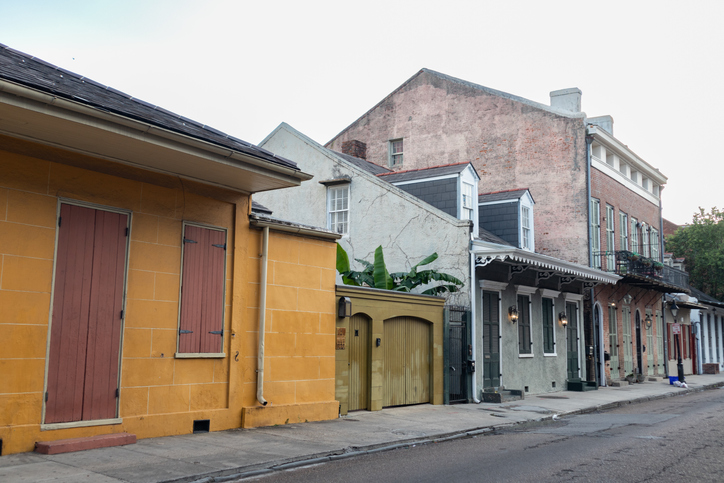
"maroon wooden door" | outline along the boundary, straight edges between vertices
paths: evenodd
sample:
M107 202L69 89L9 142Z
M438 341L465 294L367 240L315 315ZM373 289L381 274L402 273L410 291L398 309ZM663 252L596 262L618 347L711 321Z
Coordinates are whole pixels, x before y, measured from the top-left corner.
M116 418L116 410L123 301L128 215L103 211L74 205L62 204L60 213L47 385L45 423L53 423Z

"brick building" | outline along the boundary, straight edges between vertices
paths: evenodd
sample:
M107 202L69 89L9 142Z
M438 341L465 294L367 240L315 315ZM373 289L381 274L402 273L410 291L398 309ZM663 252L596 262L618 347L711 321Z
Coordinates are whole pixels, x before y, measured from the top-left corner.
M685 273L662 265L662 238L661 193L667 178L613 136L613 119L609 116L589 118L581 110L581 91L574 88L551 92L551 105L545 105L429 70L424 68L331 140L326 147L341 150L344 142L357 141L365 144L367 160L395 171L421 168L470 161L480 176L481 194L527 189L536 204L531 228L535 234L535 252L621 276L616 284L589 281L581 285L586 360L582 377L605 385L608 379L618 379L632 372L663 375L664 323L662 293L685 292L689 284ZM487 216L481 203L478 216ZM543 321L531 320L533 327ZM476 357L483 357L482 347Z

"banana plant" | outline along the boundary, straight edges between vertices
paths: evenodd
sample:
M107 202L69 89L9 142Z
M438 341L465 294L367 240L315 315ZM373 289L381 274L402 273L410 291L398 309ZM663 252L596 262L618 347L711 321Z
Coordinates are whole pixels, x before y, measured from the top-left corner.
M430 264L438 258L437 253L431 254L415 265L407 272L397 272L390 274L386 266L381 245L375 249L373 263L360 259L354 259L364 267L362 271L355 271L351 269L348 254L338 243L337 248L337 271L341 274L344 285L365 286L374 288L406 292L410 292L415 288L435 282L445 282L421 292L427 295L438 295L448 292L458 292L464 283L452 275L441 273L434 269L418 270L422 266Z

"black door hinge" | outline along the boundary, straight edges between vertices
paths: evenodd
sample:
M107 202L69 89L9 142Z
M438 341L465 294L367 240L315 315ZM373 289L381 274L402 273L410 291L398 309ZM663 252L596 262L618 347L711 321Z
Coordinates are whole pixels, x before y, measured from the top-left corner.
M118 387L115 392L115 397L118 398L119 398L120 392Z
M223 334L223 330L219 330L221 331L209 331L208 333L210 334L221 335Z
M129 235L129 229L130 228L126 227L125 232L125 236L128 237Z
M46 390L45 397L45 402L48 402L49 396L49 394Z
M194 332L190 330L181 330L180 328L179 333L180 334L190 334Z
M62 217L58 217L58 227L60 227L62 222Z
M190 239L184 238L183 241L185 243L197 243L199 242Z
M221 248L225 250L226 250L226 244L212 244L213 247L216 247Z
M121 310L120 313L120 319L122 320L124 316L124 310Z

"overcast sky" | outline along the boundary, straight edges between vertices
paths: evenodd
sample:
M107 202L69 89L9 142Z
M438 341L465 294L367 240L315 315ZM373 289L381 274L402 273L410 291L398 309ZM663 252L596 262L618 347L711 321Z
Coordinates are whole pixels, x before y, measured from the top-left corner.
M616 1L596 2L540 0L460 1L272 1L102 0L68 1L0 0L0 43L42 59L245 140L257 144L283 120L320 143L324 144L423 67L549 105L549 91L575 86L583 90L582 107L588 116L613 115L615 136L670 179L663 192L664 216L677 224L688 222L698 207L723 206L724 164L717 149L724 103L724 1Z

